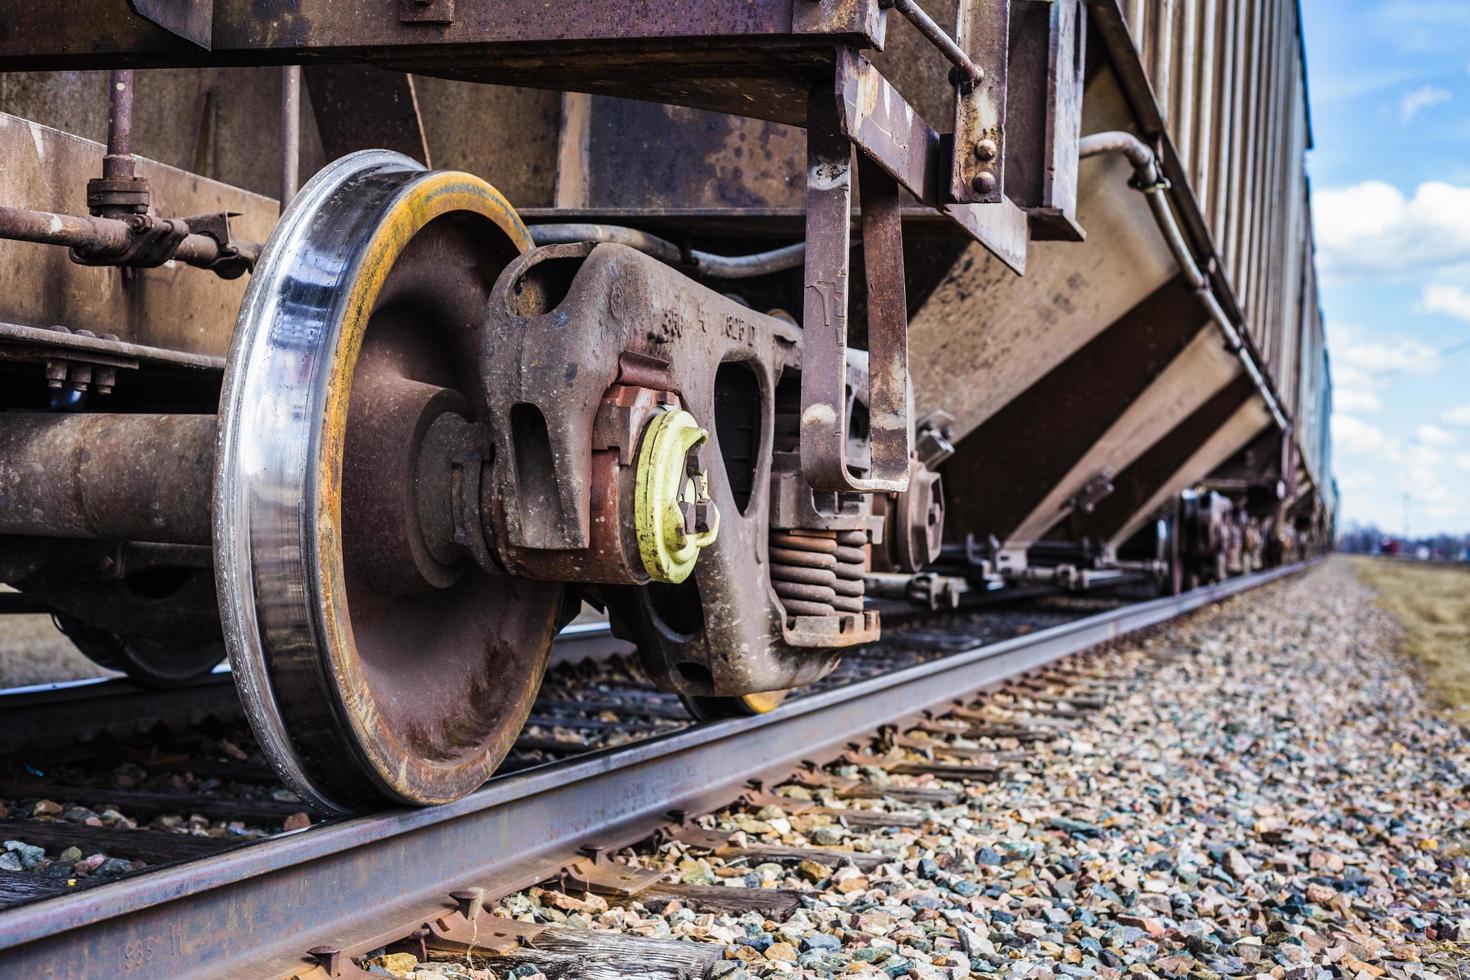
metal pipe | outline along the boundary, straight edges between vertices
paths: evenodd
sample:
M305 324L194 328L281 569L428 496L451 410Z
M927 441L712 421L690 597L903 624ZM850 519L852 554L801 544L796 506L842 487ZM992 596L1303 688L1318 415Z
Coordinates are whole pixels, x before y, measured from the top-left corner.
M135 177L135 160L132 154L132 117L134 86L132 69L118 69L110 72L109 101L109 124L107 149L103 164L103 179L114 180L129 180Z
M1111 153L1123 155L1133 164L1139 183L1146 187L1158 184L1162 178L1154 151L1134 134L1124 131L1110 131L1091 134L1081 138L1078 145L1080 158L1085 159L1089 157Z
M122 252L130 246L133 232L128 221L113 218L76 216L19 208L0 206L0 239L13 240L80 248L89 252ZM189 265L204 268L210 267L220 256L219 244L207 235L191 234L182 239L173 257ZM253 266L261 247L258 243L234 242L234 246Z
M980 84L984 77L984 71L969 57L968 53L913 0L880 0L880 6L892 8L902 15L927 39L937 47L944 57L963 73L970 85Z
M1291 427L1275 393L1239 330L1219 303L1210 280L1199 267L1179 227L1166 197L1169 187L1153 151L1133 133L1113 131L1087 135L1079 141L1079 159L1114 153L1125 156L1134 167L1135 175L1132 185L1144 194L1155 222L1183 275L1205 305L1207 313L1224 336L1228 347L1239 357L1247 374L1265 401L1274 419L1283 432L1289 432Z
M216 416L194 415L5 412L0 417L0 534L160 542L207 545L211 542L211 501L216 435Z
M801 242L768 251L740 256L723 256L697 250L686 250L670 241L640 230L622 226L592 223L534 224L529 229L537 245L565 244L585 242L600 242L621 244L634 248L670 265L698 275L722 279L752 278L802 266L805 260L806 246Z
M134 85L134 76L131 70L113 70L109 75L108 108L108 139L100 177L90 179L86 186L86 197L89 213L96 217L127 220L134 216L147 214L152 203L148 180L137 176L136 160L132 152Z
M299 188L300 144L301 66L291 65L282 68L281 122L282 162L280 197L280 209L284 210Z
M27 209L0 206L0 238L30 242L97 249L124 249L130 240L130 229L125 221L114 219L65 215Z

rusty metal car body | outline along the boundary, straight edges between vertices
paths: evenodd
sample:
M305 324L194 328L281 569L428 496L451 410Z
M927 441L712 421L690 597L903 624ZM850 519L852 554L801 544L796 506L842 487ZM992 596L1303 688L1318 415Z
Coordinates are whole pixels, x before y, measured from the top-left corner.
M63 14L6 1L0 68L0 579L58 614L134 674L162 684L213 665L225 648L265 752L302 796L327 811L461 796L496 767L527 714L552 634L585 600L639 647L650 674L702 714L765 709L880 632L873 594L927 601L1030 581L1078 589L1145 574L1174 589L1199 563L1193 489L1238 499L1236 568L1322 549L1331 541L1330 383L1315 281L1304 156L1311 140L1297 8L1287 0L937 0L703 0L696 4L507 0L76 0Z

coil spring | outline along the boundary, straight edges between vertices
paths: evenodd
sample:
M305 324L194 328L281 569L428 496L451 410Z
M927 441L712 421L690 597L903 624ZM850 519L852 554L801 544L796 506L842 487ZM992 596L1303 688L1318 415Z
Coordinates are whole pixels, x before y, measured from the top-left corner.
M770 540L771 576L774 588L789 616L830 616L840 613L861 613L863 608L866 532L861 530L838 531L824 530L772 530Z

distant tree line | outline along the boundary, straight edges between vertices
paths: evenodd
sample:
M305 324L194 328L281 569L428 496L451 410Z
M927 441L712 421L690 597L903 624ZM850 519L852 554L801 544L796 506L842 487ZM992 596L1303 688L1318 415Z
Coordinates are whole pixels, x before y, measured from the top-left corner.
M1470 561L1470 535L1457 536L1444 534L1426 537L1410 538L1383 532L1376 526L1351 524L1338 538L1338 550L1350 553L1396 556L1439 561Z

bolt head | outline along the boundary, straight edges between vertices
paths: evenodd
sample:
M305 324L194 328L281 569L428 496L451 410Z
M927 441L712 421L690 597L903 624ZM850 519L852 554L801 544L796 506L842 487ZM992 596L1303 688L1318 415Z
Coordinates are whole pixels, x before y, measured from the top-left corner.
M988 171L985 171L976 176L972 182L972 187L976 193L984 195L990 195L996 190L997 184L994 174Z
M974 153L977 158L983 161L993 160L996 156L998 152L998 147L995 141L991 139L986 138L978 141L974 146Z

